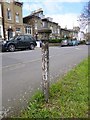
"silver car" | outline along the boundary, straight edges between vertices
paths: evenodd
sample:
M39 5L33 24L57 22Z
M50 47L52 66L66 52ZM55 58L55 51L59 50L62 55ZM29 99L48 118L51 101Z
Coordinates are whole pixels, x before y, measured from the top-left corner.
M68 40L62 40L61 44L62 48L64 46L68 46Z
M76 40L62 40L61 45L61 47L66 46L73 46L78 45L78 41Z
M86 45L90 45L90 41L86 41Z

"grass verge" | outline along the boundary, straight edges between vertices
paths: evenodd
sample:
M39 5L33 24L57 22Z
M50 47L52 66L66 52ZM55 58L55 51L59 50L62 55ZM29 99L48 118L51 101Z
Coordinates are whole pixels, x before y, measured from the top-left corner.
M51 84L50 91L50 98L48 103L45 103L43 95L41 92L36 93L31 99L28 106L26 110L22 112L20 117L23 118L88 118L88 59L86 59L77 66L69 72L62 78L58 80L58 82L52 85Z

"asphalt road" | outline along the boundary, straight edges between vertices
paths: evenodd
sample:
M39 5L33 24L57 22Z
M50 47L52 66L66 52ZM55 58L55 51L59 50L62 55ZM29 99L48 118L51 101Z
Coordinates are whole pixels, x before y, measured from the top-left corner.
M36 50L19 51L11 53L11 52L2 53L2 102L3 110L15 115L28 104L28 101L30 97L33 93L39 89L41 89L42 78L41 59L41 49L39 48L34 49ZM58 77L61 76L78 64L81 61L88 56L88 46L84 45L80 46L64 47L50 47L49 52L50 50L50 83L51 83L57 80Z

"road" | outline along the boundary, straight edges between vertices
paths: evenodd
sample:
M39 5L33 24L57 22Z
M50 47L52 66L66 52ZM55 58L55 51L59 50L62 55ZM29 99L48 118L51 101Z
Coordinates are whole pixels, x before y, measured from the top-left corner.
M30 97L33 93L39 89L41 89L42 78L41 59L41 49L39 48L34 49L36 50L32 50L13 52L14 53L10 52L2 53L2 102L3 110L5 111L9 111L10 114L14 114L14 115L18 114L18 111L25 108L25 107L28 103ZM61 76L78 64L78 63L88 56L88 47L85 45L80 46L64 47L50 47L49 52L50 50L50 83L55 82L59 76Z

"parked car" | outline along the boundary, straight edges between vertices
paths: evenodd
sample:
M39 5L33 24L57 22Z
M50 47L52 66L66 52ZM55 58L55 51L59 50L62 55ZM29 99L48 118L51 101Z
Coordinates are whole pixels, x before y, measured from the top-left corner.
M86 43L85 41L86 45L90 45L90 41L86 41Z
M66 39L68 40L62 40L61 45L62 46L74 46L79 44L79 43L76 39L74 40L70 40Z
M2 50L2 40L0 40L0 53Z
M34 50L34 49L37 44L36 45L36 40L30 35L19 35L17 36L16 36L12 38L11 39L6 41L2 41L2 51L7 51L7 50L11 52L15 51L17 49L25 49L30 48L28 49Z
M76 39L72 39L74 40L71 40L73 46L80 44L78 43L80 42Z
M62 40L61 44L62 48L64 46L68 46L68 40Z

